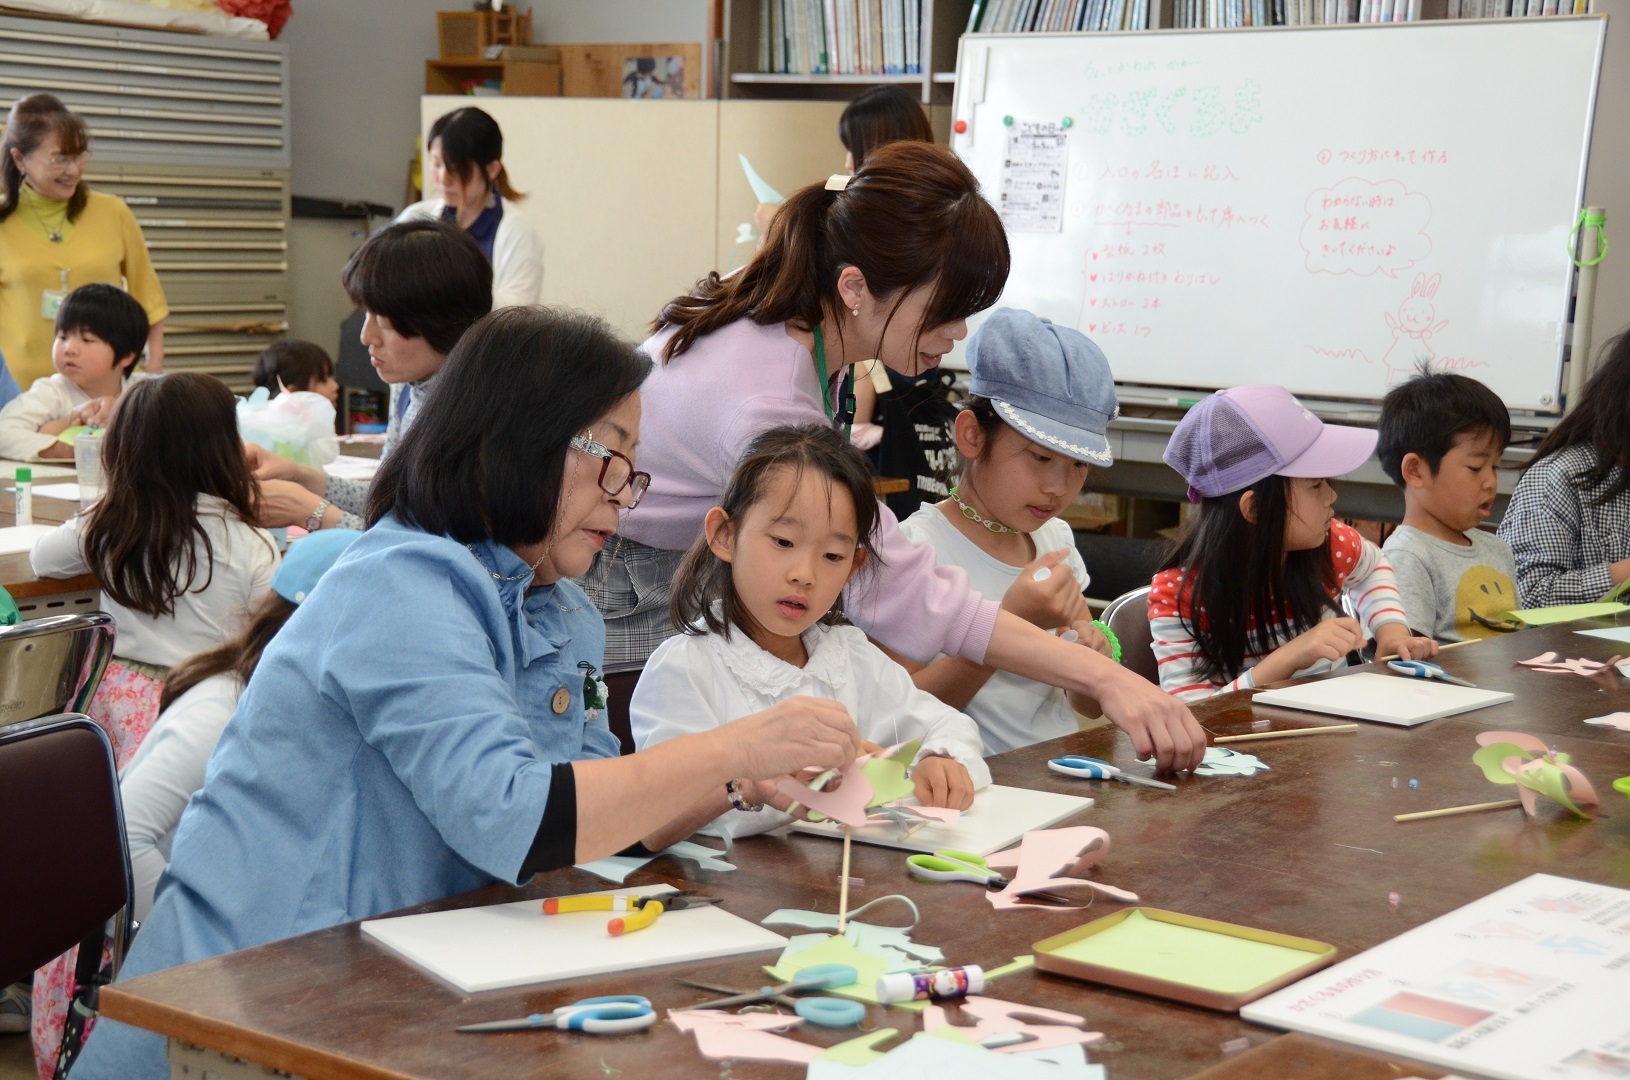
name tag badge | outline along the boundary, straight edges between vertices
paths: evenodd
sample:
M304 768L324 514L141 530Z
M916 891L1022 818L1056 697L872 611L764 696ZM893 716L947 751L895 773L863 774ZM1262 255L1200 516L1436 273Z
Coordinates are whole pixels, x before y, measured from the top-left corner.
M568 688L560 687L555 692L552 698L551 706L553 711L556 715L563 715L571 705L571 694Z
M65 291L47 290L42 293L41 317L54 323L67 294Z

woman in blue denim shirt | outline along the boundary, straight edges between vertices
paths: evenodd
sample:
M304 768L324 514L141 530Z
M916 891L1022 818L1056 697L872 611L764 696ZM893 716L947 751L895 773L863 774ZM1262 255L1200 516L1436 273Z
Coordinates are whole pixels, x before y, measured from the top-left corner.
M449 357L421 415L383 467L370 494L369 529L334 566L267 649L174 836L172 860L122 974L132 976L440 898L614 853L642 841L654 851L727 810L726 783L848 763L861 746L853 721L838 704L799 698L723 727L621 758L594 687L605 636L600 616L570 578L582 574L643 490L645 475L632 472L640 409L637 390L651 363L593 318L532 308L495 311L471 328ZM103 1019L73 1070L75 1080L168 1078L163 1037Z

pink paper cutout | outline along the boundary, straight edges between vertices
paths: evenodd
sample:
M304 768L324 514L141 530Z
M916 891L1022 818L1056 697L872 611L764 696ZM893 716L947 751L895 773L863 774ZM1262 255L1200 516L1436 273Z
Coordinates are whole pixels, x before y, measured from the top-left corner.
M711 1060L731 1059L786 1064L809 1064L818 1058L823 1048L784 1037L774 1031L802 1025L802 1018L788 1015L758 1013L740 1014L708 1010L669 1011L669 1020L680 1032L695 1034L699 1053Z
M1583 723L1599 726L1610 727L1621 730L1630 731L1630 712L1621 712L1623 711L1587 719Z
M996 910L1011 910L1018 907L1034 910L1034 905L1022 904L1021 899L1028 893L1078 887L1090 888L1123 902L1135 903L1140 898L1134 893L1080 877L1054 875L1080 874L1107 856L1110 836L1103 830L1087 825L1067 828L1033 831L1025 834L1018 847L987 856L987 864L998 868L1015 867L1008 886L999 892L985 894ZM1079 909L1059 907L1066 911Z
M780 778L777 782L778 791L808 808L849 827L863 827L868 821L867 807L874 793L873 785L864 773L863 766L871 757L864 754L840 772L841 784L834 790L817 791L807 785L787 777Z
M998 1053L1026 1053L1074 1044L1087 1045L1103 1039L1103 1033L1079 1030L1087 1021L1078 1015L981 996L969 996L961 1002L962 1012L977 1022L971 1026L951 1025L943 1006L928 1005L923 1012L924 1032L932 1032L943 1027L951 1027L977 1040L1004 1033L1020 1033L1030 1037L1027 1041L997 1048Z
M1526 666L1531 670L1552 673L1568 673L1589 677L1611 669L1621 658L1616 656L1605 662L1583 658L1559 659L1558 653L1551 651L1527 660L1517 661L1522 666Z

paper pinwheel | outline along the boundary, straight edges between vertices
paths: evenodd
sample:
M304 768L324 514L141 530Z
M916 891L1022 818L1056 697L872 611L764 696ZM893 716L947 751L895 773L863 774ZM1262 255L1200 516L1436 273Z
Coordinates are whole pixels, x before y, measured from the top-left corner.
M1474 753L1473 760L1492 783L1517 785L1522 807L1529 816L1535 816L1537 795L1542 795L1555 801L1580 817L1591 817L1589 811L1598 804L1598 798L1588 779L1570 763L1568 754L1552 751L1540 740L1526 733L1493 731L1479 734L1476 738L1481 748Z
M786 778L778 782L779 791L815 812L847 826L859 828L875 820L890 821L904 829L932 821L955 823L961 818L958 810L904 805L897 802L915 792L915 786L905 773L920 747L919 739L884 750L879 754L859 757L839 774L842 783L833 790L823 790Z

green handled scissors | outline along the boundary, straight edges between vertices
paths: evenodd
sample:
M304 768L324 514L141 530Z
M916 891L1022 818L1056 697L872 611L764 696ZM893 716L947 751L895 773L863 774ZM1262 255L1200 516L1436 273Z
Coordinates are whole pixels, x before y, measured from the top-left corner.
M1005 887L1010 880L991 868L983 857L971 853L951 850L942 850L927 854L915 854L907 857L908 871L911 875L922 879L936 881L965 881L997 888Z

